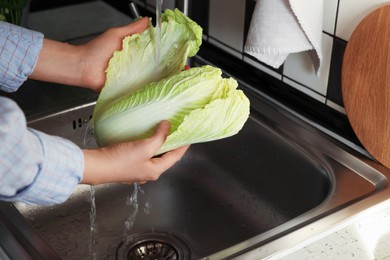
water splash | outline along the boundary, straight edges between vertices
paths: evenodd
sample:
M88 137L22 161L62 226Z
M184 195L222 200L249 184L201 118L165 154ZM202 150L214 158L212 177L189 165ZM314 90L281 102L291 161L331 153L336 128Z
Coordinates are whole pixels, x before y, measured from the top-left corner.
M96 142L96 139L93 132L93 129L91 121L89 122L84 135L83 146L83 148L87 149L99 147L98 146Z
M156 0L156 60L157 64L160 64L161 58L161 20L162 8L163 0Z
M91 202L90 219L90 235L89 248L89 252L92 257L93 260L95 260L97 259L96 248L96 236L97 232L96 213L95 193L95 188L92 184L90 187Z
M135 183L134 184L134 189L132 193L127 197L126 201L126 205L130 207L131 208L131 212L127 219L125 220L124 225L123 241L124 245L127 241L127 237L129 237L130 231L134 225L135 220L139 210L138 197L138 192L144 193L139 184Z
M144 208L144 213L148 215L151 213L152 203L151 205L150 199L149 197L145 203Z

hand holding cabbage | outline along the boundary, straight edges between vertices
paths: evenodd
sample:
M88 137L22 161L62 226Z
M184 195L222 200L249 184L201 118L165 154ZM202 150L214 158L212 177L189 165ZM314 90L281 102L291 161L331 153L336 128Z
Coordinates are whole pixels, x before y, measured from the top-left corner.
M233 79L223 79L221 70L211 66L205 66L182 71L188 57L196 54L201 43L202 29L194 22L177 10L166 10L162 17L162 25L160 59L156 54L156 30L151 25L145 32L125 38L123 42L123 50L115 52L108 66L106 83L99 97L93 116L94 131L98 144L102 146L146 138L152 135L159 122L167 118L172 125L167 139L156 154L160 154L187 144L206 142L231 136L239 132L249 116L249 101L241 90L237 90L237 82Z

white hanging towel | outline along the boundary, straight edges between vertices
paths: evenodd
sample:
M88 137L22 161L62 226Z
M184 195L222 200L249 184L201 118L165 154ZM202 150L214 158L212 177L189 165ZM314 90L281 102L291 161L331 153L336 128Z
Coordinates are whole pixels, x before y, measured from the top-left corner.
M244 50L247 53L255 57L259 60L275 68L279 68L284 62L289 54L299 52L308 51L312 59L317 77L320 73L323 58L321 48L323 9L323 0L257 0Z

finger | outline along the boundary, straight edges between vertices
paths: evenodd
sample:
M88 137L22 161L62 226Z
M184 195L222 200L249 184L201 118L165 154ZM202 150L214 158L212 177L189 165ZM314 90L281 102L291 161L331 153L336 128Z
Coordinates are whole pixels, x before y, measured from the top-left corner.
M185 152L187 151L190 146L191 145L187 145L170 151L164 154L160 157L156 157L152 159L152 161L158 169L162 172L170 168L171 167L184 156Z
M166 140L166 139L169 134L170 129L170 125L169 121L165 120L163 120L158 124L157 128L154 133L149 139L148 137L149 147L150 151L153 156L157 150L161 147Z
M120 33L122 37L128 36L134 34L143 32L148 26L149 22L149 18L148 17L144 17L134 22L120 28Z

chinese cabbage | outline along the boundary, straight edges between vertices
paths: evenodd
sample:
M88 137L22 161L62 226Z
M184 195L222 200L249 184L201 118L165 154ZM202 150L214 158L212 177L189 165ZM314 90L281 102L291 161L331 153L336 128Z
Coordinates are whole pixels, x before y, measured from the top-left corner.
M197 68L193 68L148 85L115 101L110 107L98 115L94 120L94 131L99 145L103 146L127 141L131 141L151 136L160 120L168 119L171 124L171 130L166 141L157 153L157 155L184 145L215 140L231 136L237 133L243 126L249 115L249 101L242 91L237 89L237 83L233 78L225 79L221 77L222 73L220 69L210 66L205 66Z

